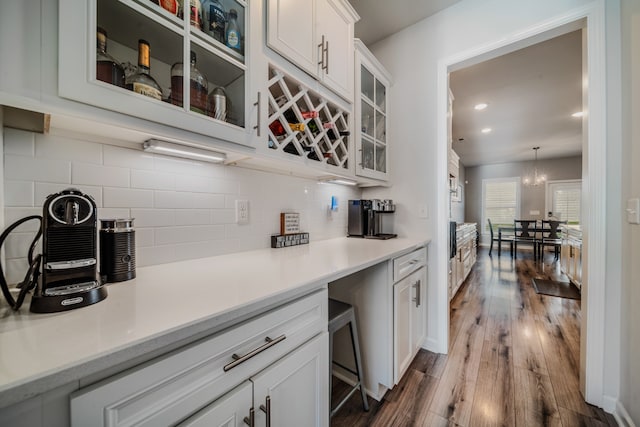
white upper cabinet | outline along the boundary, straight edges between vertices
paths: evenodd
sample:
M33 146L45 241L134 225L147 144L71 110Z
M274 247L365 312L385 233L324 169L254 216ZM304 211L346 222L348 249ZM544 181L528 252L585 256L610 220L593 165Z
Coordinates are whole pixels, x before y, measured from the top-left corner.
M191 13L187 10L180 16L147 0L59 0L59 41L58 96L157 123L243 145L251 145L255 110L252 106L255 98L249 87L251 81L249 74L251 61L247 54L253 50L244 43L250 40L249 9L246 0L221 0L217 5L222 21L226 23L226 32L212 30L209 19L213 2L196 2L204 6ZM145 96L131 90L132 85L129 75L136 70L139 59L139 39L147 41L149 46L150 75L157 81L160 89L152 91L156 98ZM96 50L96 33L99 27L107 33L107 52L123 65L128 81L123 85L107 82L101 74L103 64ZM199 73L205 77L197 82L191 79ZM195 69L189 65L195 53Z
M353 94L353 45L354 23L360 18L348 2L341 0L267 0L267 45L316 78L329 88L346 99L351 101Z
M387 181L389 177L388 159L389 153L389 140L387 136L388 116L389 112L387 106L388 92L391 85L391 78L389 74L360 40L355 41L355 65L356 69L355 78L356 91L355 114L356 168L356 175Z

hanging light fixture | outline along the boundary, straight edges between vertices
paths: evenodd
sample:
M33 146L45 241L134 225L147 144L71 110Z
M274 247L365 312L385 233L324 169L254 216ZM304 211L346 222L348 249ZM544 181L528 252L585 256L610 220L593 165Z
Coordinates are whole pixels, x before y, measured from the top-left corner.
M546 174L539 172L537 165L538 154L539 146L533 148L535 155L534 166L533 173L530 173L524 176L523 183L528 186L538 186L542 184L546 181Z

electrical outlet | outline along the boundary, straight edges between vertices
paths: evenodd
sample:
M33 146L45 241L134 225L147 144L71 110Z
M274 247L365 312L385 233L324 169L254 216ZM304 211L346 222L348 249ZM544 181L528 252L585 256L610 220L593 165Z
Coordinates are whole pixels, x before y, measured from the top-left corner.
M236 224L247 224L249 221L249 204L248 200L236 200L235 205L236 203L235 215L236 213Z

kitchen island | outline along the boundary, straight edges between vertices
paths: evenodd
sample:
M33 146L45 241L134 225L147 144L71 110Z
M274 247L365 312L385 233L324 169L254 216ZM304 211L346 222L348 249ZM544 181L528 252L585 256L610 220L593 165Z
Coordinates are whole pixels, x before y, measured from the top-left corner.
M337 238L284 249L264 249L139 268L136 280L108 285L109 296L106 300L91 306L56 314L33 314L28 312L27 304L16 314L4 307L0 324L0 418L5 408L63 386L72 391L231 327L260 314L326 287L328 283L429 244L429 238L413 239L401 238L382 241L348 238Z

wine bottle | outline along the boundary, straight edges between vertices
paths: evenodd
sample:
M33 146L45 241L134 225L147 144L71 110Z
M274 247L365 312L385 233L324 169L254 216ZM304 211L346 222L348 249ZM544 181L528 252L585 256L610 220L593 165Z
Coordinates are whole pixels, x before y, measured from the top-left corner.
M126 88L140 94L159 100L162 98L162 91L160 87L150 74L150 46L148 42L142 39L139 40L138 65L138 72L127 81Z
M302 117L306 119L313 118L317 118L318 116L318 112L316 111L302 111L301 113Z
M303 123L289 123L289 126L292 131L296 131L303 132L305 128L305 124Z
M269 127L272 133L277 137L277 136L281 136L285 134L285 130L280 120L275 120L269 124Z
M101 81L121 87L124 87L125 83L125 78L124 69L120 63L107 53L107 34L105 30L99 27L97 29L96 75L96 79Z

